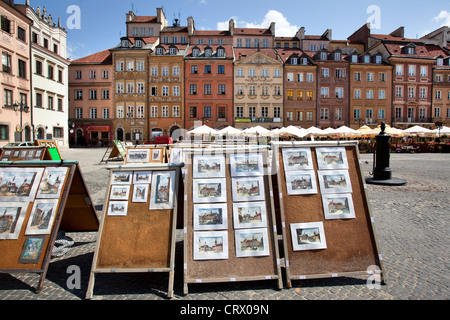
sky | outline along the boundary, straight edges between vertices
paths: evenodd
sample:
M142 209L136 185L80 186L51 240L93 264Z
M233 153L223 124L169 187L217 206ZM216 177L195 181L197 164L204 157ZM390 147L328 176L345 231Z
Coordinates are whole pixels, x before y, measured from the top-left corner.
M345 40L355 31L369 21L372 26L372 34L388 34L400 27L405 26L405 38L418 38L445 25L450 26L450 0L340 0L322 0L318 1L300 0L243 0L159 0L154 1L142 0L119 1L115 0L29 0L31 8L45 7L54 20L61 19L61 25L67 29L67 56L72 60L114 47L126 33L125 14L132 10L137 15L156 16L156 8L162 7L170 25L174 19L179 19L182 26L187 26L187 17L193 17L196 30L227 30L229 19L234 19L237 27L268 28L271 22L276 22L276 36L293 36L301 27L305 27L306 35L321 35L328 29L332 29L332 38L336 40ZM24 4L26 0L15 0L15 4Z

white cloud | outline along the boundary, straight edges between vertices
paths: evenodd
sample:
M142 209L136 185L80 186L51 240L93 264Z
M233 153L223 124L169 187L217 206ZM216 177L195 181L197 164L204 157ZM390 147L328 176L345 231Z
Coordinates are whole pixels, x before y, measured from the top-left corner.
M267 28L270 26L271 22L275 22L275 30L276 36L294 36L300 27L291 24L281 12L274 10L269 10L263 19L261 23L248 22L240 20L236 17L231 17L235 22L236 27L245 28ZM229 21L225 21L217 23L217 30L228 30L229 25Z
M78 42L74 42L68 41L66 45L66 50L67 58L72 59L70 60L75 60L86 56L90 54L84 54L79 51L83 51L86 47L86 45L82 43Z
M433 21L440 22L438 21L443 21L441 26L450 26L450 12L449 12L445 10L441 10L439 14L435 17L434 16Z

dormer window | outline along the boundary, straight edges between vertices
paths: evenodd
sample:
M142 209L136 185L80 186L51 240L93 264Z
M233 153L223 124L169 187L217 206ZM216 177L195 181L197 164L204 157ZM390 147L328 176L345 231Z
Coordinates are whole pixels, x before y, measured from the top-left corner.
M442 58L438 58L437 61L437 66L443 66L444 64L444 59Z
M211 57L212 51L210 48L206 48L208 49L205 49L205 56L207 57Z
M160 47L156 49L156 54L158 55L162 55L163 53L163 48Z
M338 61L341 60L341 53L336 52L334 55L334 60Z
M298 61L297 57L293 57L292 59L291 57L291 63L292 65L296 65L298 62Z
M321 52L320 55L320 60L327 60L327 53L325 52Z
M177 51L177 48L173 47L172 47L169 49L170 55L176 55Z
M411 55L415 54L415 47L413 46L409 46L407 47L406 48L406 52L407 54L411 54Z
M303 65L307 65L308 63L308 59L306 58L301 58L301 64Z
M141 48L142 46L142 40L136 40L135 45L137 48Z
M378 55L375 57L376 61L377 64L381 64L382 62L382 56L380 55Z
M128 40L122 40L122 47L128 47Z
M198 57L199 55L200 50L198 48L194 48L192 52L193 57Z
M370 56L369 55L365 55L364 58L364 63L370 63Z
M217 51L218 58L219 57L224 57L225 55L224 49L223 48L219 48Z
M353 54L352 57L352 63L357 63L358 61L358 56L355 54Z

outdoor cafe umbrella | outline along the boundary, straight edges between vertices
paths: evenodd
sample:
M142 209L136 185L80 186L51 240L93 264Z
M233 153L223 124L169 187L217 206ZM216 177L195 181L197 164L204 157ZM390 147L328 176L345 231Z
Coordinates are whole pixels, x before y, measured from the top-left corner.
M229 126L227 127L222 129L218 131L221 135L234 136L238 136L242 134L242 131L239 129L235 128L231 126Z
M431 131L434 132L438 137L439 133L441 135L450 135L450 127L444 126L443 125L440 129L438 128L437 128Z
M399 129L395 128L392 127L386 124L385 133L393 137L403 137L404 135L403 131ZM371 137L374 137L380 134L381 130L381 128L379 125L378 127L366 133L365 135L367 135Z
M221 134L217 131L218 130L213 129L208 126L204 125L201 126L196 128L186 133L188 135L201 136L206 135L210 135L210 136L214 135L216 136Z
M362 134L356 130L350 128L344 125L334 130L336 134L342 137L350 137L359 136Z
M368 134L371 130L372 132L372 128L368 127L370 126L364 125L362 126L358 129L355 131L358 131L361 135L361 136L365 137L363 136L368 136Z
M302 138L309 134L308 133L305 129L296 127L291 125L285 128L281 128L279 131L279 134L282 135L294 136L300 138Z
M263 127L259 126L255 126L255 127L248 128L243 130L242 133L243 135L250 136L257 136L255 135L264 136L269 136L271 135L271 131Z
M429 136L434 135L434 132L432 130L416 125L414 126L409 128L402 131L406 134L405 135L413 136L411 135L416 135L420 136L429 135Z
M321 135L332 136L333 136L337 135L337 133L335 129L330 127L327 128L322 130L322 131Z

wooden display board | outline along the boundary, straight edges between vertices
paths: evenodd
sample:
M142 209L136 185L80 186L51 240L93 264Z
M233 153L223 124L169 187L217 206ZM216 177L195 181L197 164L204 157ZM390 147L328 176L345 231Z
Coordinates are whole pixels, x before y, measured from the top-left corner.
M51 157L51 160L62 160L62 157L57 145L56 141L52 140L35 140L35 143L33 143L37 146L42 146L47 147L49 153Z
M86 298L90 299L93 295L96 274L105 273L169 272L168 297L173 297L174 267L175 254L178 184L181 166L165 164L149 164L147 165L131 165L108 167L110 171L110 179L106 192L105 203L92 266Z
M166 158L166 146L147 145L143 146L130 146L126 147L126 155L124 160L124 164L132 164L167 163Z
M186 155L184 190L184 293L188 294L188 284L264 280L277 280L279 290L282 286L282 280L276 227L275 222L271 176L267 174L267 150L251 150L247 148L223 149L216 148L212 149L202 149L184 150ZM252 161L252 170L244 168L246 159ZM253 162L257 158L257 165Z
M28 161L49 160L53 160L47 148L43 146L42 147L38 146L25 146L23 147L6 147L2 149L2 152L0 157L1 161Z
M299 142L274 144L273 159L278 181L282 230L284 249L287 284L291 288L291 280L334 277L371 275L375 266L384 283L384 267L378 247L369 203L359 161L359 153L357 141L336 142Z
M126 150L124 145L122 141L118 140L114 140L112 146L108 147L104 154L100 163L104 162L113 161L123 161L126 156Z
M50 261L52 250L58 231L62 230L70 232L84 232L97 231L99 226L99 220L77 162L71 161L25 161L21 162L0 162L0 257L0 272L10 273L23 272L40 273L40 278L35 292L39 292L42 290Z

